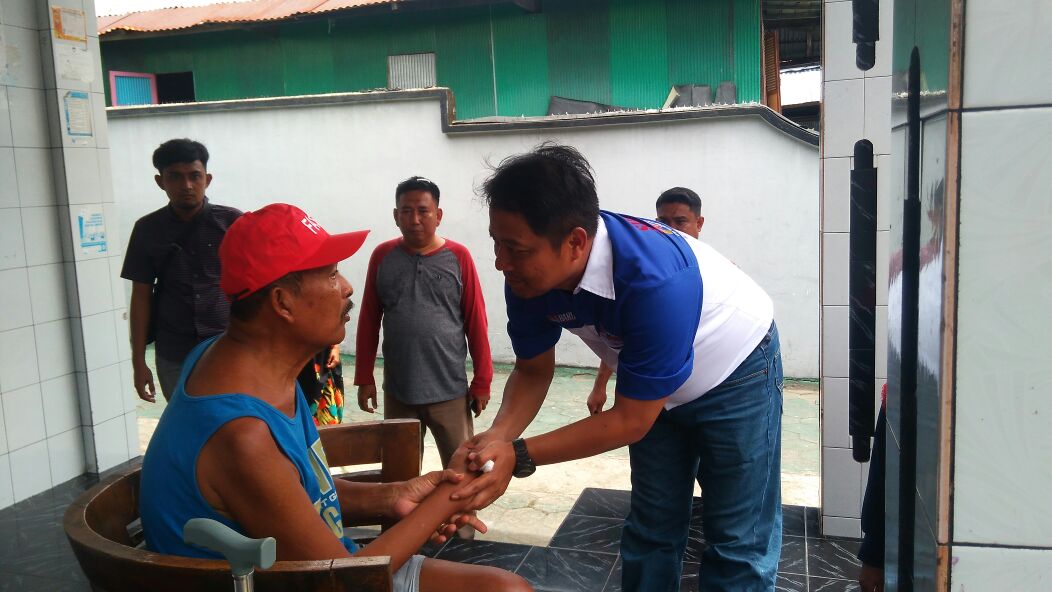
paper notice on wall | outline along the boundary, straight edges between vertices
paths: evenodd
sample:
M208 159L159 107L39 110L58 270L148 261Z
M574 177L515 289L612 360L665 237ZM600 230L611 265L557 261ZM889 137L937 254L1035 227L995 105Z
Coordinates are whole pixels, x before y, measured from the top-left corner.
M77 217L77 228L81 253L87 255L105 254L108 250L108 245L103 212L100 207L87 207L80 210Z
M63 97L63 112L65 127L65 132L71 139L84 138L91 138L93 134L92 112L89 93L79 91L67 91Z
M74 45L55 45L55 67L59 78L63 80L90 83L94 81L95 76L94 63L90 52L87 48Z
M62 7L52 7L52 29L54 38L66 41L76 42L86 44L87 40L86 18L84 11L72 8Z

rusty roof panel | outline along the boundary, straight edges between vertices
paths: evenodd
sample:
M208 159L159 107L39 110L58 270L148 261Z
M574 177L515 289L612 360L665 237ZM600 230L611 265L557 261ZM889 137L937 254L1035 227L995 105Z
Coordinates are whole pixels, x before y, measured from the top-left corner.
M97 17L97 26L100 33L111 30L112 25L125 18L128 15L114 15L112 16L101 16Z
M99 17L98 30L100 36L114 31L155 32L178 30L213 24L248 23L282 20L301 15L317 14L371 5L392 3L397 0L252 0L247 2L214 4L202 6L168 8L137 12L119 16Z
M371 5L386 4L394 3L395 0L326 0L313 10L312 13L321 13L354 8Z
M215 5L223 8L208 19L208 22L250 22L278 20L309 12L318 5L322 3L322 0L255 0L250 2Z
M217 9L226 5L210 5L210 6L167 8L131 13L110 24L106 29L102 29L100 21L99 36L117 30L147 32L183 29L207 23L209 16L215 14Z

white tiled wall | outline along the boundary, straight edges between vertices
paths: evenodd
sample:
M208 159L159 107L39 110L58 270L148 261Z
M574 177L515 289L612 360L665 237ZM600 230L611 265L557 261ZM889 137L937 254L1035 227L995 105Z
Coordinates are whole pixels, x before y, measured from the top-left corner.
M1052 413L1052 368L1048 365L1044 338L1052 328L1048 304L1052 286L1052 215L1047 188L1052 181L1047 140L1052 130L1052 82L1045 77L1020 76L1023 69L1044 66L1043 53L1051 50L1052 4L1042 0L1023 0L1006 5L995 0L970 0L965 5L964 83L961 146L954 464L952 589L961 591L1046 590L1052 581L1052 514L1048 511L1051 482L1052 436L1047 422Z
M1052 550L967 547L954 547L951 562L951 591L956 592L991 592L1048 590L1052 577Z
M1052 182L1052 170L1047 165L1048 150L1040 151L1052 133L1052 107L971 112L962 115L962 173L961 184L954 510L954 537L956 542L1044 547L1052 548L1052 513L1048 512L1052 478L1052 436L1047 427L1052 413L1052 369L1044 342L1052 326L1048 305L1052 287L1052 218L1047 189Z
M963 102L965 107L1004 107L1048 104L1052 95L1052 76L1025 76L1024 72L1035 66L1047 73L1047 57L1052 51L1052 36L1048 33L1052 25L1052 11L1047 0L1018 0L1008 3L991 0L965 2L965 19L967 30L965 37L964 88Z
M880 0L880 38L876 46L876 64L871 70L864 72L855 66L855 46L852 42L852 10L851 1L824 1L822 164L822 390L823 475L822 480L823 530L826 535L860 537L860 509L867 466L853 462L847 430L848 415L847 362L848 340L848 252L850 171L853 165L853 148L856 141L865 138L873 143L878 176L878 267L876 369L878 388L886 380L887 254L890 225L888 202L889 198L890 148L891 49L893 0Z
M8 312L0 320L0 331L5 331L33 324L32 323L31 305L27 270L21 267L0 271L0 309Z
M117 344L125 307L123 294L113 296L119 283L114 280L123 251L112 190L101 75L97 69L92 84L56 78L48 12L49 3L94 13L91 0L3 0L0 4L0 20L9 68L0 78L0 508L22 500L86 471L106 469L133 456L127 431L136 425L134 407L128 403L120 371L128 349ZM74 89L91 90L94 139L75 146L64 136L58 97ZM87 257L74 248L75 219L81 207L104 207L108 230L114 238L108 253ZM98 45L96 37L86 44L98 65ZM88 35L95 35L94 18L89 19Z
M15 502L20 501L50 488L53 484L51 477L48 441L42 440L18 449L12 449L10 453L10 467Z

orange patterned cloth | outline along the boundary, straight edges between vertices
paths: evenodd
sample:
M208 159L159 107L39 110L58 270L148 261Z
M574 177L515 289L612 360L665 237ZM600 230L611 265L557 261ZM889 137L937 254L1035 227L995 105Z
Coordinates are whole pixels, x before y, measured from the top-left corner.
M314 356L306 365L298 377L298 381L310 406L310 410L316 425L325 425L340 424L343 418L344 404L342 369L342 363L338 363L332 368L328 368L327 364L330 348L326 348Z

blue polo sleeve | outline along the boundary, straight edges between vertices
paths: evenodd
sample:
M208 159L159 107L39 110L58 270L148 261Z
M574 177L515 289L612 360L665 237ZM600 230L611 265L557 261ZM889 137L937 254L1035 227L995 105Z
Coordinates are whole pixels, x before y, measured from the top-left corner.
M516 358L531 359L555 346L561 336L562 328L548 319L545 296L529 299L521 299L515 296L506 285L505 292L508 320L508 332Z
M634 399L651 400L663 398L673 393L687 381L693 369L694 342L702 307L702 283L697 268L689 267L658 285L630 291L626 295L619 313L621 319L623 348L618 358L616 393Z

